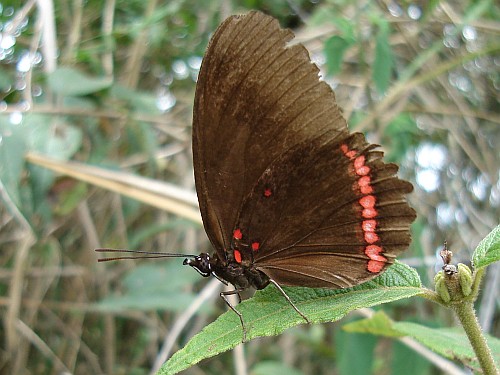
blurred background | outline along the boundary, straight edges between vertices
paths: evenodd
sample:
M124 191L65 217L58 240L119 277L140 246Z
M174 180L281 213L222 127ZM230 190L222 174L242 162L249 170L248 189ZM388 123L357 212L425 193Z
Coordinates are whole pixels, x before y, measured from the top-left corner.
M458 262L470 264L470 254L481 239L500 221L500 105L500 9L497 2L486 0L443 1L249 0L232 1L158 0L54 0L0 1L0 373L11 374L147 374L227 308L218 296L221 285L201 277L178 259L98 263L94 248L107 247L190 253L212 252L201 224L194 187L191 145L192 104L197 74L210 35L227 15L258 9L279 18L282 26L293 29L333 88L351 129L364 132L370 142L381 144L388 160L400 164L400 176L413 182L416 191L409 198L419 217L413 227L413 244L400 260L417 269L425 286L433 288L433 277L442 264L437 254L446 239ZM339 322L291 329L281 336L254 340L239 351L224 353L187 370L186 374L365 374L441 374L430 357L395 340L344 332L341 325L360 317L354 313ZM418 297L381 306L393 319L418 322L436 328L455 324L451 312ZM499 294L500 272L498 265L489 268L477 306L480 322L486 332L500 336Z

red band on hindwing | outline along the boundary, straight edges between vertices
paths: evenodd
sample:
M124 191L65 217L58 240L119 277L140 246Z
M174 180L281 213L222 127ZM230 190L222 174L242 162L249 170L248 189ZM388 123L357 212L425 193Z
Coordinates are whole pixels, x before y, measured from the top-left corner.
M366 157L362 155L357 156L357 151L349 148L348 144L342 144L341 149L345 156L350 159L357 179L354 185L354 189L359 190L362 196L358 201L361 209L361 215L363 219L361 226L363 233L363 237L366 244L364 250L365 255L369 258L367 265L367 270L372 273L378 273L383 269L388 259L382 255L383 249L381 246L374 244L380 241L380 238L376 232L377 226L377 219L378 213L376 208L377 198L373 193L374 191L372 186L370 173L371 169L366 163Z

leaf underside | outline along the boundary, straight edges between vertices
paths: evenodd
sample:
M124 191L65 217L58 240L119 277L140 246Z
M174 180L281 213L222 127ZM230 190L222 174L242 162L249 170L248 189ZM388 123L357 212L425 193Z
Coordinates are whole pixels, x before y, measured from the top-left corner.
M474 267L476 271L493 263L500 260L500 225L492 230L478 245L474 251L472 259Z
M377 312L374 316L369 319L364 319L345 325L343 328L349 332L368 333L389 337L396 337L409 336L433 351L451 360L458 360L471 369L480 372L481 368L471 345L464 331L460 328L432 328L419 324L411 322L395 322L391 320L382 312ZM500 340L494 337L487 336L488 344L492 351L495 361L500 365Z

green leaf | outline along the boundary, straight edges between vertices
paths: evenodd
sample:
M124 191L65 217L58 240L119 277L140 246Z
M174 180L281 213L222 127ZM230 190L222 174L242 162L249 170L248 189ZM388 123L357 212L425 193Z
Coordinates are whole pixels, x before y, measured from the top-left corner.
M251 373L253 375L281 375L286 373L288 375L304 375L301 371L290 367L280 362L274 361L262 361L257 364L252 368Z
M5 70L0 70L0 90L3 92L8 92L13 85L14 85L15 79L11 73Z
M82 132L78 127L65 123L62 118L31 113L26 115L23 124L29 131L26 135L28 145L30 150L37 152L54 159L59 160L68 160L80 147L82 140ZM46 199L45 195L52 185L55 178L54 172L45 168L30 164L29 163L28 168L30 172L30 182L32 186L35 206L43 205Z
M382 312L378 312L371 318L352 323L342 327L350 332L355 332L370 333L387 337L410 336L433 351L452 360L459 360L467 366L472 368L473 370L480 371L480 365L465 333L461 328L430 328L417 323L405 322L395 322L391 320ZM491 349L496 362L500 364L500 340L491 336L487 336L488 345Z
M61 216L68 215L77 208L80 203L87 197L88 193L88 185L81 182L77 183L73 186L70 185L69 188L66 188L57 195L53 195L52 199L58 199L55 203L54 212Z
M24 163L25 165L24 156L27 149L26 138L27 128L21 125L15 125L10 122L7 116L2 115L0 118L0 160L3 160L0 164L0 182L4 187L6 192L17 207L20 207L21 203L19 185L23 171Z
M54 92L62 95L75 96L79 96L86 95L100 91L111 86L112 80L105 77L91 77L71 67L60 67L48 75L47 80L48 85Z
M359 28L356 21L352 19L349 19L345 17L336 15L338 16L333 16L330 20L336 27L345 38L352 41L354 44L356 39L357 29Z
M308 318L313 323L319 323L337 321L353 310L360 308L373 306L413 296L422 292L420 280L416 271L398 261L384 273L373 280L348 289L316 289L295 287L285 288L287 294L295 304ZM173 374L183 370L200 361L231 349L241 343L242 337L242 328L238 317L233 311L228 311L207 327L200 333L192 338L186 346L176 353L172 357L160 370L158 374ZM236 307L242 313L247 331L247 340L259 337L278 335L288 328L304 323L303 319L290 305L276 288L271 285L266 288L255 293L254 297L243 302Z
M391 46L389 42L390 32L389 26L385 23L381 23L376 39L375 57L373 65L372 78L379 93L385 93L390 84L393 67L393 55Z
M408 150L418 145L420 141L418 127L416 126L416 122L414 116L407 113L402 112L392 119L383 129L383 134L382 143L387 150L385 154L385 159L390 162L401 163L407 156Z
M361 319L351 323L347 324L342 327L345 331L353 333L370 333L375 335L379 335L387 337L401 337L405 335L392 328L393 322L383 311L379 311L370 318L368 319Z
M325 42L324 48L324 52L326 57L326 62L328 75L334 75L340 72L343 60L344 55L347 49L353 44L353 40L348 40L342 37L338 36L333 36Z
M462 23L464 25L470 24L477 20L481 17L489 10L493 12L495 2L491 0L482 0L478 1L471 2L467 9L464 12L464 17Z
M351 334L339 329L335 329L335 345L334 349L336 353L335 359L336 365L336 369L339 375L360 375L371 374L374 366L375 358L375 349L377 345L377 338L374 336L359 334ZM357 358L357 360L353 362L352 358Z
M77 152L82 142L82 133L81 129L66 122L61 118L31 113L27 113L23 121L23 125L29 130L26 135L30 150L43 154L48 157L59 160L67 160Z
M191 267L180 267L183 258L175 258L170 261L166 261L161 264L143 264L136 267L130 271L123 280L123 284L130 294L134 294L155 293L160 294L166 292L171 292L178 291L187 286L192 285L195 281L199 280L199 275L192 271Z
M472 258L472 262L475 270L477 270L487 266L490 264L500 260L500 225L498 225L479 243L474 252Z
M186 310L196 297L195 295L187 292L171 292L167 293L147 293L136 295L127 294L122 296L111 296L104 299L96 305L96 310L103 312L114 312L114 313L133 310L138 311L166 311L181 312Z
M110 94L113 97L127 102L128 105L132 108L134 112L140 113L155 114L160 114L161 112L157 104L158 98L156 95L149 93L131 89L120 85L116 84L112 86Z
M391 371L391 375L398 375L402 374L407 375L427 375L432 373L431 369L433 365L425 358L411 348L398 341L393 341L392 350L390 363L386 364ZM383 361L385 358L382 358Z
M430 328L419 324L407 322L395 323L396 328L407 335L413 338L433 351L451 360L459 360L468 367L472 368L472 370L480 372L481 368L474 352L466 335L461 328L456 327L452 328ZM498 366L500 363L500 340L492 336L486 335L487 342L492 352L494 359Z
M169 230L180 228L183 230L186 228L200 228L201 224L195 223L191 220L180 218L173 218L165 222L157 224L154 223L150 225L138 229L133 233L130 234L128 238L128 246L131 248L138 248L144 243L159 234L164 233Z
M121 295L107 297L99 302L96 307L100 311L109 311L116 312L133 309L141 311L162 310L179 312L185 310L192 302L196 297L195 295L184 291L184 286L193 284L195 279L199 276L187 267L179 267L179 262L172 261L159 264L146 264L136 267L124 278L123 283L126 291Z

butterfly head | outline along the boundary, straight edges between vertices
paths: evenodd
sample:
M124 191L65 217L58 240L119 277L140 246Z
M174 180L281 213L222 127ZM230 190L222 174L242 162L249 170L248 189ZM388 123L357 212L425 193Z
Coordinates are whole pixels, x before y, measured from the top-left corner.
M210 262L210 258L209 254L205 253L201 253L200 255L196 256L195 256L191 259L187 258L183 261L183 265L188 265L194 268L198 273L204 277L209 277L212 273L212 268Z

